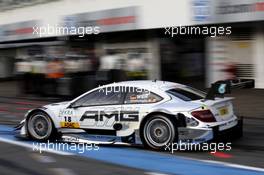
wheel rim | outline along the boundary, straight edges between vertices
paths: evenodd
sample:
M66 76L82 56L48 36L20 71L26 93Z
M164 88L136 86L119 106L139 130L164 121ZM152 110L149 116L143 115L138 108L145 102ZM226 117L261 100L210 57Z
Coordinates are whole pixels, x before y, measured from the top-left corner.
M156 147L160 147L164 146L171 141L171 137L172 138L174 134L173 130L171 126L167 121L163 119L158 118L150 121L145 128L145 130L144 132L146 140L152 145Z
M28 123L28 128L30 133L34 138L39 139L44 139L48 137L50 135L52 127L51 122L49 118L42 114L38 114L31 117Z

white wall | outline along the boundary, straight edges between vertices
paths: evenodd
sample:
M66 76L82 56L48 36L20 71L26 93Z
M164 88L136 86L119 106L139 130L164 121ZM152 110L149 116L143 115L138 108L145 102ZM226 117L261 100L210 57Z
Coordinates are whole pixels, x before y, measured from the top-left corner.
M210 88L211 84L219 80L226 79L230 78L230 76L231 75L221 70L226 69L227 64L230 62L230 57L228 53L228 47L230 42L228 38L218 37L213 38L210 37L206 38L206 86Z
M243 41L234 41L228 38L209 38L206 40L207 68L206 72L207 86L209 87L211 83L212 83L218 80L232 78L227 73L222 70L226 69L225 65L229 63L232 64L254 64L254 73L253 77L241 77L244 78L255 78L255 88L264 88L264 32L261 30L255 33L252 40L245 40L244 43L249 46L240 48L236 48L237 43L243 43Z
M264 88L264 32L262 31L260 31L256 33L254 37L255 38L254 47L253 45L254 53L253 59L255 64L255 72L256 80L255 87L258 88Z
M42 4L30 7L26 7L12 10L10 11L0 12L0 25L5 24L31 20L43 20L47 24L54 25L59 23L63 15L86 12L98 11L108 9L135 6L139 6L138 16L139 14L139 28L155 28L167 26L183 25L187 25L191 24L191 0L164 0L160 1L146 0L62 0L46 4Z

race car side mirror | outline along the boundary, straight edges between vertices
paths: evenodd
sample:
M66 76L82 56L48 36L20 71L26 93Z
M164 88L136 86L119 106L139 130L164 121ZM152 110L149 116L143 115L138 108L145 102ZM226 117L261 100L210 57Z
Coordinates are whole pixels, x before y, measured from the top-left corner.
M82 106L80 105L76 105L74 102L72 103L67 107L70 108L76 109L77 108Z

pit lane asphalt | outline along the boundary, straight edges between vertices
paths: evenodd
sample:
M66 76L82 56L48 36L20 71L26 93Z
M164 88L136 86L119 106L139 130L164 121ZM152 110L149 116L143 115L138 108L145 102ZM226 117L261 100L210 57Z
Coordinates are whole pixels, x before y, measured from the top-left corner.
M0 142L0 174L3 175L49 175L47 174L60 175L64 174L67 175L94 175L105 174L103 175L112 174L121 174L132 175L139 174L139 175L148 174L145 171L118 165L119 166L91 159L84 158L80 156L70 155L65 155L65 156L49 153L44 152L42 153L34 152L30 149L18 146L11 144Z
M101 166L100 162L111 163L110 165L113 169L123 167L131 167L126 169L130 172L138 170L144 171L147 174L156 174L156 172L168 174L174 174L191 175L195 174L200 175L218 175L227 174L250 175L260 175L264 174L264 169L253 167L247 167L239 165L229 164L220 162L216 163L211 161L205 161L190 159L176 154L174 155L168 155L170 154L145 150L140 148L124 146L119 146L111 145L107 146L103 145L99 145L101 149L81 152L70 149L56 149L54 152L54 149L47 151L60 155L62 159L72 154L81 158L84 157L91 161L100 161L94 165L87 163L83 168L80 174L86 169L87 171L93 167L97 174L103 174L100 167ZM15 169L31 167L34 165L31 161L27 161L27 164L16 166L20 161L16 162L18 155L20 158L22 153L28 156L33 150L33 157L43 164L54 162L54 156L43 157L43 149L41 154L38 148L36 150L34 145L38 145L41 143L18 139L14 135L12 127L0 125L0 143L2 142L29 148L28 152L24 150L20 155L16 148L10 150L11 146L6 146L8 147L2 150L0 146L0 150L5 152L0 155L5 155L9 156L11 152L13 156L11 160L15 161L15 163L11 162L7 163L5 160L0 164L3 168L2 169L6 171ZM73 166L68 166L62 168L58 167L54 168L47 168L50 170L55 171L60 174L72 174L73 170L69 168ZM113 170L109 169L109 174L116 174ZM75 165L76 162L69 160L69 164ZM126 172L121 172L118 174L126 174Z
M180 156L198 159L202 160L227 162L256 167L260 167L264 168L264 120L259 118L246 118L244 124L244 137L241 139L232 143L232 150L229 152L225 152L226 156L222 156L211 154L207 152L176 152L172 155L176 157ZM99 163L93 163L97 161L93 159L87 159L79 156L72 158L65 158L65 156L55 155L56 159L61 160L61 165L70 165L68 166L58 166L59 168L54 168L50 171L64 172L65 173L73 172L76 174L81 174L88 171L90 173L89 169L93 168L96 174L127 174L131 173L138 174L146 173L146 170L140 170L133 168L124 168L125 170L118 173L114 173L116 167L117 169L123 166L111 164L106 164L106 167L98 167ZM30 108L40 106L46 104L45 102L41 101L34 101L11 99L0 99L0 124L8 125L9 126L13 126L19 122L23 118L24 112ZM3 172L10 172L10 167L4 165L10 164L15 165L16 157L27 157L32 154L24 149L17 146L12 146L9 144L1 142L0 147L0 157L6 156L3 162L0 162L0 166L3 165ZM151 151L145 150L139 147L131 147L107 146L111 149L112 148L117 151L120 150L132 150L136 152L152 153ZM37 166L31 166L33 160L29 161L24 160L19 162L27 162L33 170L38 170L41 165ZM70 168L75 167L75 163L82 161L88 161L87 164L80 164L77 169L73 170ZM171 158L171 154L162 152L161 154ZM10 155L10 158L6 163L5 161ZM46 169L48 173L51 169ZM17 174L23 174L18 171ZM51 153L44 153L49 155ZM148 161L143 159L142 159L142 161ZM60 168L61 167L66 167L66 171L65 168ZM180 171L179 174L183 174ZM18 151L15 150L22 150ZM10 153L6 154L3 153Z

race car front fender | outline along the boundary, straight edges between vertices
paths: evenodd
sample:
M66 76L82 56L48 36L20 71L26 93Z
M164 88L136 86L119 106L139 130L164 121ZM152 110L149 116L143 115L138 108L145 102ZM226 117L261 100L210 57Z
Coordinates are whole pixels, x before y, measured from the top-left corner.
M59 128L61 126L59 125L60 121L58 117L57 118L58 114L59 113L56 113L50 109L45 107L39 107L41 108L36 108L28 111L25 115L25 117L26 121L25 122L27 121L29 116L33 113L39 111L46 113L50 118L53 123L55 127L55 128Z
M50 116L53 114L52 111L48 110L47 108L41 107L42 108L38 108L30 110L26 113L23 120L14 128L16 133L16 136L19 137L24 138L28 138L28 135L27 124L26 124L29 117L32 113L38 111L42 111L46 113ZM51 119L53 122L56 128L58 122L54 122L54 120L52 117Z

